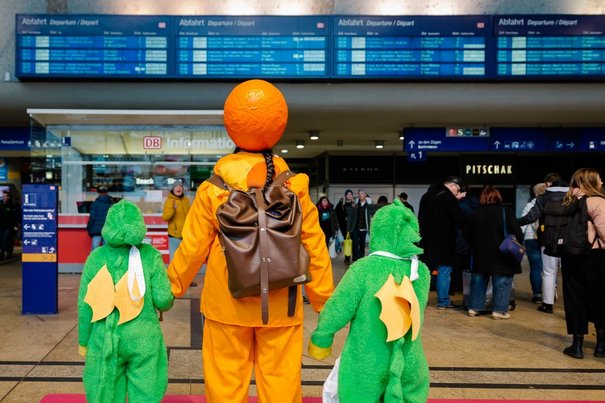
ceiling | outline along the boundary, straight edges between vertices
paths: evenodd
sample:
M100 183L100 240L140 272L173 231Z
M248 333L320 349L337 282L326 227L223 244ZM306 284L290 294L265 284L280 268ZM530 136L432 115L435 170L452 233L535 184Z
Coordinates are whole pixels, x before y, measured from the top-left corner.
M325 152L359 154L377 151L374 146L376 140L384 141L384 153L402 152L404 148L398 134L404 127L483 127L590 126L605 127L605 83L476 83L364 82L348 83L276 83L289 104L289 122L283 137L274 150L288 149L287 158L309 158ZM31 115L42 124L110 125L163 124L180 126L205 122L221 123L220 116L224 99L237 83L176 82L172 83L92 82L13 82L0 84L0 126L16 126L29 124L28 110L37 110ZM321 139L312 143L309 139L309 130L319 130ZM301 150L295 148L296 140L304 140L306 147Z

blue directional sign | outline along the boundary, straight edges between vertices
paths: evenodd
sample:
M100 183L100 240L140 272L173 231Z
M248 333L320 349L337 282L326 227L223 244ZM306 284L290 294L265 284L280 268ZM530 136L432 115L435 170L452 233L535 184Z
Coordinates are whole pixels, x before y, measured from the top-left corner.
M581 130L579 149L583 152L592 152L605 151L605 128L586 128Z
M434 152L476 151L489 151L489 137L483 136L464 136L458 137L446 136L447 132L446 128L406 128L404 131L404 149L408 154L408 158L413 153L423 152L424 154Z
M544 152L547 148L547 139L543 128L493 128L491 129L490 146L490 151L495 152Z
M23 188L22 212L23 238L22 269L22 313L27 314L46 314L57 313L58 282L57 251L57 185L35 185L25 184Z
M554 128L552 129L545 129L545 134L547 138L547 145L546 150L549 152L575 152L579 151L580 137L580 132L578 129L568 128Z

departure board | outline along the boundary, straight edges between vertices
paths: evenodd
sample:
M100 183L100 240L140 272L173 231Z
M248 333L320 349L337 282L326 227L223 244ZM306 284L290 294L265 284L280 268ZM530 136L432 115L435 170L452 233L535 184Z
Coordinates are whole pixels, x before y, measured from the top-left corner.
M188 78L247 78L251 77L264 78L327 78L329 74L329 48L330 21L329 17L304 16L286 17L262 16L194 16L190 17L178 17L175 23L175 77Z
M168 76L170 69L169 50L170 28L170 17L87 15L17 15L16 26L17 37L16 46L16 77L21 78L89 78L94 77L121 78L156 78Z
M338 16L333 20L334 61L334 76L341 78L384 78L388 79L403 78L483 78L488 74L487 67L489 40L491 36L491 16Z
M605 77L605 16L569 15L540 15L530 16L506 15L494 17L494 31L496 39L496 74L498 78L543 78L570 77L601 78Z

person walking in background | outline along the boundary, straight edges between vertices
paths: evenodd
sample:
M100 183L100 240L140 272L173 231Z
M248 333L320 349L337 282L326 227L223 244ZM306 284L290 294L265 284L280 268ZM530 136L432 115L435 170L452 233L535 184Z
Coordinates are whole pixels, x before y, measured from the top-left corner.
M432 272L437 272L436 281L436 289L438 298L437 309L457 309L461 306L452 303L449 296L452 269L455 262L456 248L456 227L463 228L464 217L458 201L463 182L459 177L450 176L442 183L431 185L425 194L421 198L418 215L421 237L420 246L424 251L423 260Z
M354 222L353 218L354 210L354 201L353 192L350 188L345 191L345 197L340 199L336 206L335 210L337 217L338 221L339 229L344 240L347 236L348 233L350 236L354 228ZM350 263L351 256L345 255L344 262L346 264Z
M537 303L542 303L542 258L541 249L538 238L538 221L521 227L524 237L523 243L526 248L526 253L530 267L530 281L533 295L532 302ZM528 214L535 204L537 197L544 193L547 185L544 183L538 183L533 188L534 197L525 206L522 212L522 216Z
M473 263L471 278L471 288L468 315L472 317L477 316L481 310L485 309L487 285L491 276L493 291L493 309L492 318L497 319L510 319L510 314L508 312L514 274L522 273L520 263L513 261L498 250L506 234L513 234L518 240L522 238L522 233L511 208L503 206L501 193L494 187L486 186L480 196L480 206L472 212L468 218L468 222L462 232L471 247Z
M352 261L354 262L359 259L365 256L366 238L368 236L372 217L375 211L375 207L367 197L365 191L360 189L358 192L358 200L354 207L353 221L354 225L351 235L353 247Z
M409 209L413 212L414 212L414 208L408 201L408 194L404 192L401 192L398 196L403 205Z
M550 173L545 176L544 182L547 186L545 192L537 197L534 205L527 214L517 220L519 225L522 226L539 221L540 225L543 221L543 215L544 209L547 203L554 202L561 203L568 189L567 184L563 181L558 173ZM557 275L558 271L561 266L561 259L557 257L546 255L542 249L542 303L537 309L542 313L552 314L556 294L557 282Z
M569 189L564 198L563 204L569 206L578 199L586 198L586 211L588 215L586 240L592 245L590 251L586 254L562 257L562 273L564 304L567 333L573 336L573 341L571 345L563 350L564 354L574 358L583 358L583 343L584 335L588 333L588 320L592 321L595 325L597 341L593 356L600 358L605 358L605 212L605 197L603 193L603 181L596 169L588 168L583 168L576 171L571 178Z
M99 195L92 204L91 206L89 218L87 225L87 231L92 240L91 250L93 250L105 243L102 237L102 229L105 223L108 210L112 206L113 202L112 198L108 194L108 187L100 186L97 191Z
M184 188L182 180L176 180L173 184L163 207L162 220L168 223L169 251L170 261L172 261L175 253L182 241L182 233L187 215L188 215L191 205L189 198L184 193ZM196 282L192 281L190 286L197 286Z
M326 245L329 246L330 240L335 237L338 226L336 215L332 205L329 200L326 196L322 196L316 205L318 211L320 227L324 233L326 240Z
M17 206L11 199L8 191L2 191L2 199L0 202L0 260L6 258L12 257L14 245L14 235L19 222L19 214Z
M378 199L376 203L376 210L377 210L389 204L387 196L381 195Z

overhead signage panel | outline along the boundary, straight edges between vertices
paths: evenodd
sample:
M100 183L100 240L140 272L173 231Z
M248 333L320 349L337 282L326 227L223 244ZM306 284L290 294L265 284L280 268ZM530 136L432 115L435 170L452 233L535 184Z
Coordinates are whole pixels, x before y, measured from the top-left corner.
M79 77L134 78L161 78L169 75L169 64L170 17L139 16L79 15L34 15L16 15L16 77L21 78Z
M445 128L409 128L404 130L404 149L408 154L421 152L426 153L440 152L485 151L489 151L489 137L485 136L463 136L457 137L447 136Z
M21 79L194 79L201 80L254 78L320 80L454 80L605 79L605 15L400 16L153 16L18 14L16 18L16 76Z
M486 16L336 16L333 22L334 60L334 76L341 78L462 78L482 78L487 76L487 68L489 40L491 33L491 17Z
M605 151L605 128L587 128L581 130L581 135L579 145L579 151L586 152L595 152L599 151L601 152Z
M496 77L502 78L582 77L586 78L603 77L605 73L605 16L588 15L536 15L532 16L512 15L494 16L494 32L496 43Z
M175 51L176 77L217 78L255 77L264 78L327 78L329 74L329 49L330 19L324 16L307 16L285 17L263 16L192 16L190 17L175 17Z
M547 139L543 129L539 128L493 128L491 130L490 151L495 152L544 152L547 148Z
M546 131L547 140L547 151L552 152L575 152L579 150L580 136L579 131L571 130L566 130L552 129Z

